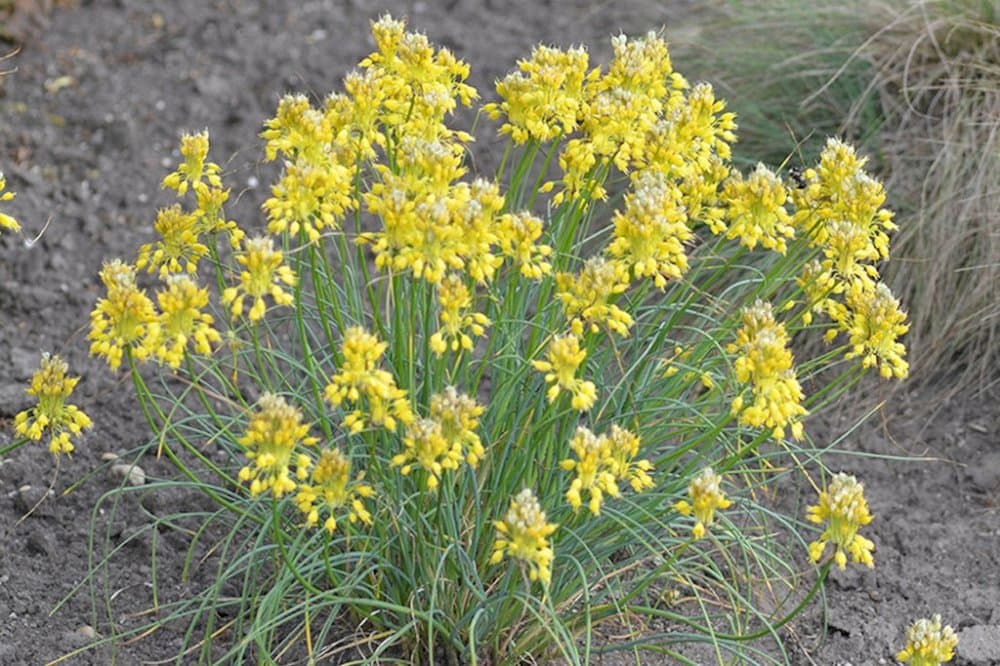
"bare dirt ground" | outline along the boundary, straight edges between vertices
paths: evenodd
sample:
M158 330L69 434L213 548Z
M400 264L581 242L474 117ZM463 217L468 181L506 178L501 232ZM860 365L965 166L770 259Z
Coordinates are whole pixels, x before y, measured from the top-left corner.
M30 248L12 233L0 238L0 448L9 441L13 416L29 404L23 389L43 350L61 354L83 378L74 399L96 422L72 458L61 462L53 492L29 517L21 519L44 494L53 477L53 459L39 446L25 446L0 463L0 665L45 664L109 633L110 621L122 629L143 619L137 617L150 574L149 541L126 539L161 503L198 502L190 498L148 496L140 506L113 513L100 498L120 484L108 471L101 454L132 449L148 437L127 382L87 356L85 336L88 314L99 293L98 269L105 258L133 256L139 244L150 241L156 208L170 200L158 183L176 161L179 132L210 129L214 159L224 163L231 185L246 188L229 215L249 227L260 222L262 151L256 136L284 91L301 91L321 99L370 48L368 20L385 11L409 18L410 24L472 64L473 83L488 97L493 83L538 41L563 45L589 43L594 62L606 61L609 35L668 27L690 37L694 3L486 0L367 3L363 0L182 0L155 3L142 0L85 0L53 12L46 27L3 64L12 71L0 83L0 166L18 197L9 207L31 237L50 226ZM962 635L956 664L1000 664L1000 409L995 398L953 399L927 394L892 397L883 413L844 442L852 453L828 460L832 466L855 474L863 481L876 519L867 532L877 545L876 569L833 574L824 599L789 628L792 660L802 664L887 664L902 646L906 626L915 618L938 613ZM146 640L79 654L62 663L126 664L175 659L180 637L161 631ZM122 547L105 591L114 602L93 604L86 578L91 535ZM160 581L173 581L179 595L187 583L179 576L187 546L183 535L166 533L157 554L175 563L156 572ZM818 433L840 418L829 414L809 425ZM168 470L154 459L142 462L151 477Z

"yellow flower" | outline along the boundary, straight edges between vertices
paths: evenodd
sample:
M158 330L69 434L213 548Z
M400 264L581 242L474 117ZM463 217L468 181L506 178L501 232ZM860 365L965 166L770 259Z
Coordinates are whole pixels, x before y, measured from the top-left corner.
M627 481L636 493L655 486L649 473L654 468L648 460L634 460L638 453L641 442L639 436L617 425L612 425L609 434L601 436L607 438L607 464L612 474L620 481Z
M312 243L318 240L324 228L337 229L345 212L357 207L352 197L354 170L329 159L317 162L300 161L286 163L281 179L272 188L272 197L265 201L263 206L269 217L268 231L277 234L287 231L296 236L301 229Z
M64 403L80 379L76 377L66 377L68 366L60 357L42 353L39 370L34 373L26 393L36 397L38 401L37 406L18 413L15 418L15 433L34 441L40 440L46 430L51 434L49 449L52 454L71 453L74 449L71 438L80 435L83 430L91 427L92 423L89 417L75 405Z
M430 402L430 417L441 424L442 433L449 442L458 442L465 458L471 467L476 468L478 463L485 454L485 449L479 437L475 432L479 419L485 408L469 396L460 393L452 386L448 386L442 392L432 396Z
M205 161L209 148L209 133L206 129L202 133L182 135L180 150L183 160L176 170L163 179L163 186L177 191L178 195L184 195L187 191L189 186L197 186L206 182L210 187L221 188L220 168L217 164Z
M758 243L783 255L787 250L786 239L795 238L795 230L791 223L792 219L785 207L787 191L782 180L759 162L756 168L745 180L738 171L724 185L723 198L728 205L729 229L725 236L729 239L739 239L741 244L750 249L754 249Z
M609 441L607 437L598 437L588 429L582 426L577 428L576 432L570 443L570 448L576 456L576 460L568 458L560 462L561 469L577 472L566 494L567 502L576 510L582 506L582 493L587 493L589 497L588 508L593 515L599 515L605 493L615 498L620 494L615 476L608 467L608 447Z
M19 232L21 228L19 224L14 218L7 214L0 212L0 229L7 229L15 232ZM12 200L17 194L13 192L5 191L6 183L4 175L0 171L0 202Z
M808 546L811 560L818 562L824 553L827 543L831 543L835 546L834 560L841 570L845 569L848 553L855 562L871 568L874 564L872 554L874 543L858 534L858 530L872 521L867 502L863 495L863 487L854 476L838 473L831 480L826 490L819 493L819 504L807 508L807 519L814 523L821 524L827 521L827 526L819 539Z
M632 192L625 195L625 211L615 211L613 240L608 249L610 255L618 260L638 277L646 276L652 277L656 286L661 289L665 288L668 278L679 278L688 270L688 263L683 244L692 238L680 192L676 185L659 172L645 170L638 173L632 180Z
M247 317L253 322L262 319L267 308L263 296L270 295L277 305L290 306L295 300L282 286L295 286L297 278L294 271L283 263L283 253L279 250L275 250L272 239L267 237L257 237L243 241L243 251L237 255L236 261L245 268L241 273L239 286L224 289L221 302L230 307L233 318L241 316L245 296L254 300Z
M145 268L150 272L159 267L159 274L162 279L169 274L182 272L197 273L197 263L208 253L208 249L199 239L198 215L184 212L178 204L159 211L153 227L162 238L155 243L141 245L136 262L137 269Z
M583 96L583 87L586 80L594 80L597 70L588 75L589 55L584 47L564 50L538 45L533 49L530 59L518 61L518 71L510 73L496 84L497 93L503 102L484 105L483 110L494 120L503 115L506 119L499 132L509 134L514 143L522 144L531 139L542 143L571 133L576 129Z
M851 350L846 353L846 358L861 357L863 367L877 367L884 378L905 378L908 373L908 364L904 359L906 352L905 346L897 339L908 331L909 325L905 323L906 313L901 310L898 300L893 296L888 286L881 282L871 287L857 281L848 289L845 300L846 310L843 325L850 337Z
M565 314L570 321L573 332L577 335L582 335L584 324L588 324L592 332L597 332L602 324L623 337L627 337L633 321L631 316L611 302L616 296L628 289L628 278L626 270L618 262L607 261L604 257L596 256L587 260L579 274L561 272L556 275L557 294L563 305Z
M472 299L468 289L458 275L452 273L447 275L436 287L441 310L440 315L441 327L431 338L429 342L431 348L439 357L449 349L454 353L460 349L469 350L473 348L472 336L483 336L486 326L490 325L490 320L482 313L468 311L472 304Z
M575 377L577 370L586 358L586 351L580 348L578 336L571 334L554 337L547 348L547 361L533 361L532 365L538 370L545 373L545 381L550 384L547 394L549 402L554 402L562 389L572 393L572 408L581 411L587 411L595 403L597 395L595 383Z
M461 445L459 441L446 438L440 422L432 418L421 418L412 422L407 426L403 441L405 451L392 457L391 464L400 467L400 471L404 476L409 474L415 465L425 470L427 474L425 483L428 490L437 490L443 471L457 469L462 459Z
M720 486L722 478L713 471L711 467L705 467L691 481L688 488L688 495L690 500L680 500L673 507L684 516L694 515L696 521L692 531L692 538L699 539L705 535L707 528L713 524L716 510L723 510L728 508L733 504L725 496Z
M279 152L292 161L302 157L314 162L322 159L325 147L332 137L323 131L325 126L323 114L312 107L307 97L300 94L286 94L279 102L275 117L265 122L265 129L260 135L265 141L265 156L268 161L275 160Z
M324 393L327 400L335 406L358 403L364 398L368 403L368 413L359 407L346 416L344 424L352 433L360 432L369 423L383 426L391 431L396 429L397 419L405 425L411 423L414 418L405 390L398 388L391 373L376 367L388 345L359 327L351 327L345 333L342 351L343 361L340 371L333 375Z
M543 276L551 273L551 264L547 259L552 253L551 246L537 242L543 232L543 220L526 211L518 213L509 213L502 215L499 221L498 241L501 252L506 256L512 259L519 268L521 275L539 281Z
M319 522L321 514L327 514L323 526L331 535L337 528L337 520L334 513L343 508L347 508L347 516L350 523L360 522L370 526L373 521L363 501L374 496L376 491L368 484L363 482L364 473L360 472L353 480L351 476L351 462L339 448L327 448L322 451L316 465L312 470L309 483L299 483L295 501L300 511L306 515L306 523L310 526L316 526Z
M901 662L908 663L912 666L938 666L952 660L959 639L949 625L942 626L941 616L937 613L930 619L923 618L916 621L907 631L907 643L904 649L896 655L896 659Z
M88 337L92 342L90 349L92 355L105 357L112 369L118 369L125 348L129 348L137 360L143 360L157 349L160 332L159 319L152 302L135 283L135 268L117 259L103 266L100 276L107 289L107 297L99 299L91 315L91 330Z
M742 311L742 327L737 331L736 342L727 345L727 352L739 354L734 362L735 377L739 383L750 385L754 403L746 406L742 394L734 399L731 408L732 413L739 416L740 423L753 427L768 427L777 439L783 439L786 427L790 427L794 439L802 439L803 427L800 419L808 413L801 404L804 396L793 366L794 360L788 346L788 335L783 325L775 321L770 304L759 300Z
M210 314L200 311L209 304L209 296L207 288L201 288L187 275L171 275L166 279L166 289L158 293L157 298L160 308L160 326L161 334L158 347L154 352L157 357L173 369L179 368L187 349L188 343L192 342L196 354L211 355L211 344L221 342L221 336L213 326L213 318Z
M468 135L453 133L444 126L443 119L456 108L456 100L466 106L479 96L474 88L464 83L469 73L469 65L456 59L448 49L435 50L425 35L405 31L405 23L386 15L373 23L371 32L377 49L360 63L362 68L377 70L382 78L382 85L386 93L383 103L382 122L402 135L420 136L424 138L450 138L456 134L461 139L469 139Z
M309 457L303 453L295 454L296 447L300 445L308 446L316 443L318 439L308 435L309 425L301 423L302 413L278 395L266 393L258 401L257 410L251 415L246 432L238 441L250 462L240 470L238 477L241 482L250 481L250 491L253 497L270 490L278 498L296 489L296 482L291 478L289 469L294 454L298 480L304 480L308 475Z
M245 234L238 226L235 221L227 220L223 207L230 195L230 190L205 186L195 186L197 207L194 213L197 219L197 232L213 234L224 232L228 234L230 245L234 250L238 249L240 241L244 238Z
M538 580L547 585L551 579L551 569L554 553L548 539L557 529L557 525L548 523L546 515L532 491L526 488L513 498L504 520L493 522L497 533L490 562L494 564L500 563L506 556L527 562L529 579L533 581Z

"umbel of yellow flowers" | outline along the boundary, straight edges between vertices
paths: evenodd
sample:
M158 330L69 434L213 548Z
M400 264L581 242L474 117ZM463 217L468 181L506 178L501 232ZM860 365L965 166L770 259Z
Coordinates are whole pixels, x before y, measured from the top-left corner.
M912 666L938 666L952 659L958 642L958 638L950 626L942 626L941 615L935 614L931 619L919 619L908 629L906 646L896 656L897 660L904 663L908 663Z
M820 491L818 504L807 509L807 519L818 524L827 523L827 527L818 540L809 545L810 558L814 561L820 561L828 542L835 546L834 560L841 570L845 569L848 553L855 562L870 567L874 566L872 551L874 547L873 542L857 534L858 530L872 521L867 502L863 495L863 487L854 476L839 472L831 480L826 491Z
M74 449L71 438L80 435L83 430L92 427L91 419L76 406L65 402L78 382L79 377L66 377L68 366L60 357L44 353L41 358L40 367L33 375L27 393L37 398L38 403L35 407L18 413L15 418L15 434L37 441L48 431L51 435L49 449L52 454L71 453Z
M673 507L684 516L694 515L696 522L692 529L692 538L697 539L703 538L707 529L714 521L716 510L729 508L733 502L727 499L721 489L721 476L715 473L711 467L704 467L700 473L691 480L688 489L689 500L678 501Z

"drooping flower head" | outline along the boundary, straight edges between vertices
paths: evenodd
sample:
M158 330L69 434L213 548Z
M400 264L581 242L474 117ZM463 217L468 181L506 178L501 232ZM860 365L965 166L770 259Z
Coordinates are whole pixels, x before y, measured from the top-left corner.
M938 666L952 660L958 642L958 638L952 628L947 625L942 626L941 615L935 614L931 619L923 618L918 620L907 630L907 642L905 648L896 655L896 659L901 662L908 663L912 666Z
M608 465L609 454L607 437L599 437L583 426L577 428L576 432L570 443L570 448L577 459L568 458L560 462L561 469L577 472L566 494L567 502L576 510L582 506L583 494L589 495L588 508L593 515L599 515L605 494L615 498L620 494L615 476Z
M576 129L586 80L595 78L598 69L588 75L589 57L585 48L572 48L565 50L539 45L534 47L530 58L518 62L518 71L509 73L496 84L497 94L502 98L502 102L484 105L483 109L494 121L503 115L505 121L500 130L501 134L509 134L514 143L522 144L531 139L542 143L571 133Z
M482 336L491 322L484 314L470 311L472 300L470 292L459 275L450 272L435 286L441 310L440 315L441 328L433 334L429 342L432 350L440 357L447 351L472 350L474 337Z
M250 462L240 470L238 477L241 482L250 481L250 491L253 496L270 491L278 498L296 489L296 483L291 477L289 467L294 461L297 467L296 475L300 481L308 478L309 457L303 453L295 453L299 445L307 446L315 444L319 439L308 435L310 425L302 423L302 414L297 408L288 404L282 396L266 393L259 399L256 410L251 416L245 434L238 440Z
M202 310L209 304L209 296L207 288L200 288L195 281L186 275L171 275L166 278L166 288L157 294L157 299L161 312L159 318L161 335L154 355L173 369L179 368L190 342L195 352L204 355L211 354L212 344L221 342L221 335L213 326L214 318Z
M400 467L401 474L408 475L417 466L427 473L425 479L426 489L434 491L439 487L442 475L445 471L458 469L462 459L461 443L455 439L449 440L445 435L440 422L432 418L419 418L408 424L403 439L404 451L392 458L391 465Z
M527 564L529 580L538 580L547 585L551 578L551 569L554 553L548 538L557 530L557 525L547 522L547 517L531 489L525 488L511 500L509 509L504 519L499 521L494 521L497 537L494 543L491 563L500 563L505 556L520 560Z
M597 332L603 326L626 338L633 323L632 317L613 302L614 298L628 289L628 278L627 271L619 262L609 261L602 256L594 256L587 260L579 274L563 272L557 274L555 279L559 298L563 305L566 316L570 319L573 332L577 335L582 335L585 327L589 327L592 332Z
M730 239L739 239L740 243L751 250L759 243L764 247L785 255L787 249L786 239L793 239L795 235L792 219L785 206L788 195L783 181L760 162L754 171L745 178L737 171L724 185L723 198L728 205L729 228L725 236Z
M573 409L586 412L595 403L597 395L595 383L577 378L575 373L586 358L586 350L580 348L578 337L571 333L566 335L554 337L548 347L545 361L533 361L532 365L538 370L545 373L545 381L550 384L547 394L549 402L554 402L562 389L571 393Z
M310 475L308 482L299 483L295 501L300 511L306 515L306 523L311 526L317 525L321 516L326 515L323 526L331 534L338 528L337 514L346 509L348 521L352 523L360 522L369 526L372 522L371 515L363 501L374 496L375 492L371 486L363 481L364 473L360 471L355 478L351 479L351 462L339 448L327 448L322 451L318 460Z
M551 246L537 242L543 232L543 221L529 212L525 212L504 214L499 220L498 241L501 252L514 261L522 275L528 278L538 280L551 272L551 264L547 259L552 253Z
M431 418L440 423L443 436L450 442L457 442L466 460L471 467L476 468L479 462L485 454L485 449L476 431L480 417L486 409L473 398L460 392L453 386L447 386L443 391L432 396L429 405Z
M333 375L323 394L335 407L345 403L358 406L345 418L344 425L353 432L359 432L369 424L385 427L390 430L396 430L397 420L405 425L413 421L414 416L405 390L398 388L392 374L377 366L388 345L360 327L351 327L345 333L342 351L343 362L339 371Z
M846 293L843 325L850 337L851 350L846 354L846 358L861 357L864 368L877 367L884 378L895 377L901 379L907 377L909 366L905 360L906 348L898 339L909 330L905 313L887 285L880 281L873 286L855 282Z
M696 521L692 531L692 538L699 539L705 535L707 528L713 524L716 510L729 508L733 503L725 497L721 487L722 477L714 472L711 467L705 467L691 481L688 488L688 500L680 500L673 506L680 514L687 516L694 515Z
M858 534L858 530L872 521L867 502L863 494L863 487L854 476L839 472L831 480L826 490L820 492L818 505L808 507L807 520L818 524L827 523L827 527L818 540L808 545L811 559L818 562L822 556L828 543L832 543L835 549L834 560L841 570L845 569L848 553L855 562L871 568L874 564L872 553L874 546L873 542Z
M633 178L632 191L625 196L625 209L614 213L613 241L608 249L609 254L631 270L635 277L651 277L658 288L663 289L669 279L681 277L689 267L684 245L693 235L688 223L680 189L660 172L645 170Z
M135 267L116 259L103 266L100 276L107 289L107 297L99 299L91 315L91 330L88 337L92 340L90 351L92 355L105 357L112 369L119 367L125 349L129 348L136 359L143 360L157 349L160 331L159 319L152 301L135 283Z
M160 238L157 242L142 245L139 250L136 263L138 269L146 268L150 272L159 267L159 276L164 279L168 274L184 272L196 273L198 262L208 254L208 248L199 240L199 218L197 214L184 212L178 204L158 211L154 227Z
M38 401L36 406L18 413L15 418L15 433L19 435L35 441L39 441L47 430L50 434L49 451L54 454L71 453L74 449L71 438L80 435L83 430L92 427L91 419L76 406L65 402L78 382L79 377L66 377L68 366L60 357L44 353L41 358L40 367L33 375L26 393L36 397Z
M195 134L182 134L180 151L183 160L176 170L164 178L163 186L177 191L178 195L184 195L190 186L196 189L207 186L221 188L220 168L216 163L206 162L209 146L209 137L208 130Z
M735 342L727 346L727 352L739 354L733 363L737 382L750 385L753 402L747 406L741 393L734 399L731 408L732 413L739 416L740 423L753 427L768 427L777 439L784 438L785 427L790 427L793 437L800 440L803 435L801 418L808 413L801 404L804 396L794 369L794 360L788 346L788 335L783 325L776 321L769 303L759 300L742 311L742 327L738 329Z
M319 240L323 229L338 229L344 213L357 207L352 194L354 171L349 166L340 164L327 155L316 162L307 161L301 157L299 161L286 163L281 178L272 188L272 196L264 202L263 207L269 218L268 230L272 233L279 234L286 231L294 236L303 231L311 243Z
M236 257L236 261L244 268L240 275L240 286L225 288L221 300L223 304L229 306L233 317L241 317L245 297L249 297L253 302L248 315L249 321L256 322L263 318L266 309L265 296L270 295L277 305L290 306L294 301L293 295L287 292L283 287L295 285L297 280L294 270L284 264L283 253L279 250L275 250L273 240L268 237L257 237L244 240L243 249Z

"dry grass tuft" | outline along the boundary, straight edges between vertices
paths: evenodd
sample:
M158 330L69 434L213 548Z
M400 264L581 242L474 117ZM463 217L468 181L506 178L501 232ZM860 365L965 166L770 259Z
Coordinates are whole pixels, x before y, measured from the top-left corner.
M702 44L722 45L710 50L687 46L684 62L700 61L699 76L718 82L730 100L739 100L740 136L748 154L768 154L773 161L812 161L828 135L838 135L860 144L862 151L872 157L871 167L884 179L901 229L894 236L893 259L884 269L887 281L908 309L913 326L908 337L913 383L945 382L951 389L983 391L1000 387L1000 8L994 0L865 0L847 5L829 0L806 3L785 0L773 3L733 3L699 37Z

